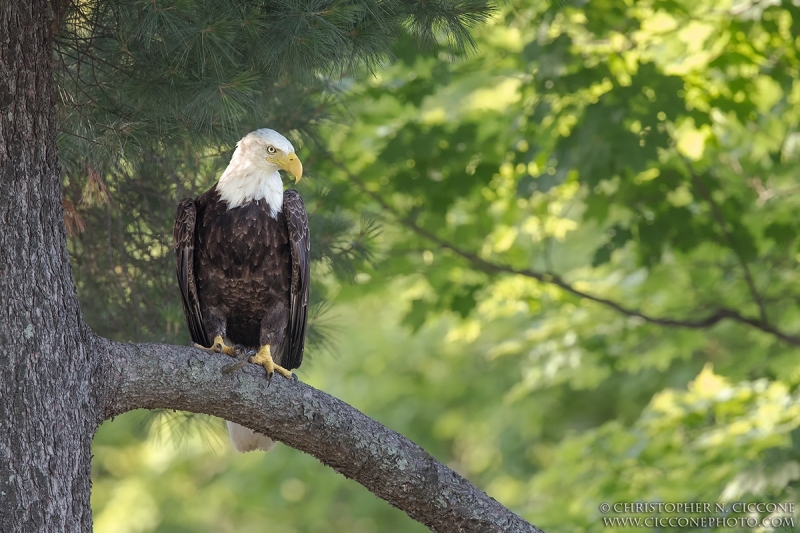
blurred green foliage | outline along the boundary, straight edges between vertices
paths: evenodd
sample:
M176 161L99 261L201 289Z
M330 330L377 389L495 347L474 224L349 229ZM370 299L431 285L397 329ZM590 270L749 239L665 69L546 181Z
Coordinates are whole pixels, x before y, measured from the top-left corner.
M798 212L800 185L800 5L793 1L632 0L555 2L511 0L471 33L478 51L452 60L452 49L434 47L434 54L420 55L412 38L401 38L392 49L395 59L366 76L349 71L335 83L342 119L313 124L317 143L305 153L313 184L310 211L354 221L344 242L370 241L369 252L335 270L319 263L316 286L332 303L322 321L335 348L305 361L299 378L342 399L413 440L545 531L605 531L598 506L603 502L797 501L800 466ZM424 531L421 526L310 458L282 446L269 454L235 455L220 424L133 413L103 426L95 440L95 516L97 531ZM89 270L80 246L103 246L95 236L71 239L84 311L101 333L134 336L125 327L133 316L110 313L147 294L141 338L183 343L188 338L171 284L168 238L151 234L151 256L141 255L135 232L168 226L177 195L210 185L226 161L209 146L207 154L187 153L159 205L145 198L117 233L124 256ZM157 178L138 171L127 180L109 180L112 201L159 184ZM129 269L155 290L132 289L119 281ZM100 227L105 209L97 209L88 227ZM324 246L326 222L311 225ZM722 311L726 318L705 326L700 322ZM580 293L611 301L628 313ZM671 319L669 328L649 319Z

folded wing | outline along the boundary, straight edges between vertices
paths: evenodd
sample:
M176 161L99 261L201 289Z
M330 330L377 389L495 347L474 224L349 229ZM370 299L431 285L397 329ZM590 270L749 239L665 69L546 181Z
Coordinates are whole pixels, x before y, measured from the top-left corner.
M285 349L281 364L288 369L293 369L299 367L302 361L304 351L305 333L308 315L310 266L310 244L307 214L300 194L296 190L290 189L284 192L283 209L287 222L292 262L292 270L289 323L286 334L288 342L284 343Z
M203 346L209 346L210 342L203 325L194 272L194 264L196 213L195 201L191 198L186 198L178 206L173 232L173 242L176 260L176 271L183 307L192 341Z

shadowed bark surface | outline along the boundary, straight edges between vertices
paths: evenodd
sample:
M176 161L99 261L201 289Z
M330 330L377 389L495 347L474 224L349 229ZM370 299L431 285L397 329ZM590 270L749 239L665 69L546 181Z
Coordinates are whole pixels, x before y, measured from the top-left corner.
M0 426L0 529L3 533L42 531L89 531L91 527L90 489L91 443L101 412L94 399L92 345L92 335L83 322L74 288L66 246L55 136L57 128L53 110L50 59L51 46L46 1L3 2L0 13L0 201Z

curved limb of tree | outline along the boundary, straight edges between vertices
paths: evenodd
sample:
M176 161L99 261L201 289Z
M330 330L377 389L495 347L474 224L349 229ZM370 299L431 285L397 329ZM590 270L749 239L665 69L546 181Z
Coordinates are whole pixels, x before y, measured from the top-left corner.
M350 182L354 183L366 195L370 197L402 225L441 248L449 251L471 263L476 269L491 274L509 274L518 275L534 279L542 283L554 285L567 292L605 306L625 316L640 318L646 322L662 326L695 329L704 329L712 327L726 318L759 330L791 345L800 346L800 335L783 331L768 320L761 297L758 295L746 264L742 264L748 285L760 311L760 318L746 316L734 309L720 306L702 318L681 318L652 316L638 309L628 307L616 301L583 291L570 284L557 274L525 268L519 268L486 260L475 253L464 249L426 229L391 205L380 195L370 189L341 162L331 156L330 161L347 175Z
M102 354L105 395L104 419L137 408L169 408L215 415L247 426L315 457L338 472L352 479L436 532L525 532L536 533L540 531L517 516L405 437L383 426L342 401L295 380L274 379L268 387L263 369L251 364L234 373L224 374L223 369L230 362L229 358L195 349L157 344L127 344L98 339L95 344L98 352Z

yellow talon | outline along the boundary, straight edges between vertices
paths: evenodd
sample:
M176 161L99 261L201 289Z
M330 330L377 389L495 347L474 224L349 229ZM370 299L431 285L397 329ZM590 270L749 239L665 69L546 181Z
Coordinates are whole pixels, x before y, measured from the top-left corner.
M236 354L234 348L226 345L221 335L217 335L211 347L207 348L195 343L194 347L209 351L220 353L223 353L232 357L236 357Z
M262 345L256 355L250 358L250 362L263 366L266 370L268 379L271 379L272 374L276 371L287 378L292 378L292 372L274 363L274 360L272 359L270 345Z

